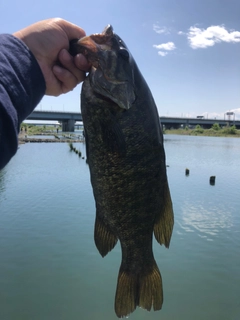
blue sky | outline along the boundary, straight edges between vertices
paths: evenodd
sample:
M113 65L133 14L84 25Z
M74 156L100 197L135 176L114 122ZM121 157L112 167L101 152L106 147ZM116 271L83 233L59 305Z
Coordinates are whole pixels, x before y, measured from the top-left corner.
M213 117L222 118L227 111L234 111L236 119L240 119L240 0L141 0L137 1L121 0L81 1L43 0L34 2L29 0L15 1L0 1L0 33L12 33L24 27L37 21L53 17L60 17L79 25L85 30L87 34L101 32L108 23L112 24L115 32L121 36L128 46L149 86L153 94L160 116L194 116L203 115L209 118ZM37 108L42 110L79 111L81 86L80 85L70 93L57 97L44 97Z

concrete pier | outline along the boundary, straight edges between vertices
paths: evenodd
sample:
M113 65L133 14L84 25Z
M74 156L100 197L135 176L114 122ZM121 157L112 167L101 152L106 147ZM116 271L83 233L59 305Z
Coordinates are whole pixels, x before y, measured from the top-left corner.
M62 120L62 132L74 132L74 130L75 120L71 119L67 119L69 120Z

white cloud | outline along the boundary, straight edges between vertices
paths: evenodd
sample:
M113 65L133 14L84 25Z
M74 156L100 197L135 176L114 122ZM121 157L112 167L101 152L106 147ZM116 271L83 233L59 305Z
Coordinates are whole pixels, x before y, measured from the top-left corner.
M233 31L235 30L230 31L226 30L225 26L223 25L221 26L211 26L206 29L202 29L195 26L191 26L187 35L189 41L190 47L194 49L201 48L206 48L214 45L221 42L234 43L240 42L240 32L238 31Z
M238 108L230 110L230 112L234 112L235 116L235 119L240 119L240 108ZM227 112L229 112L228 110Z
M203 116L207 119L224 119L224 112L218 113L220 112L205 112L201 114L199 114Z
M168 42L166 43L165 43L157 45L153 45L153 47L159 50L158 53L160 56L166 56L169 52L170 51L175 50L176 48L175 44L172 42Z
M161 34L165 34L169 33L167 28L165 27L160 27L159 25L155 24L153 25L153 29L156 33Z
M163 56L163 57L167 55L168 53L169 52L158 51L158 55Z
M230 118L232 121L235 117L235 120L240 120L240 108L235 109L227 110L224 112L205 112L198 114L195 113L190 115L190 117L195 117L201 115L205 117L207 119L218 119L220 120L227 119L227 117L228 117L226 113L229 112L234 112L234 115L231 115Z
M157 45L153 45L154 48L161 50L165 50L170 51L176 49L175 44L172 42L167 42L169 43L165 43Z

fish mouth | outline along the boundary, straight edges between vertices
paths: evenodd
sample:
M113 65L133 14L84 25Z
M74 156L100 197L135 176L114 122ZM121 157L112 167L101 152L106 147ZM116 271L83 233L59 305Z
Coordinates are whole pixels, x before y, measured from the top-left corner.
M86 36L74 42L71 46L71 51L76 54L77 53L81 53L86 57L88 61L94 65L94 61L95 63L97 59L98 61L98 55L100 51L108 51L112 50L112 45L111 41L113 36L113 29L111 25L108 25L103 31L102 33L96 33L89 36Z
M113 29L111 25L108 25L103 31L102 33L98 33L88 36L81 38L78 42L79 49L81 52L92 65L92 67L90 71L90 75L91 74L95 73L97 69L99 70L107 81L113 84L123 84L127 82L127 80L120 80L114 79L110 77L103 71L101 66L100 64L99 53L102 51L111 51L112 49L112 42L111 42L113 35Z
M81 47L83 48L83 52L81 52L85 55L88 55L89 52L97 53L100 50L111 50L111 43L110 41L112 37L113 33L111 34L105 34L104 30L103 33L94 34L89 36L86 36L82 38L78 41L79 48Z
M82 53L86 58L88 61L92 66L90 70L90 74L91 74L95 73L97 69L102 72L102 74L107 81L112 83L115 84L122 84L126 82L114 79L106 75L104 71L102 69L100 62L99 53L103 51L111 51L112 49L112 45L111 41L113 36L113 29L111 25L108 25L103 31L102 33L96 33L89 36L86 36L77 41L78 52Z
M115 103L122 109L130 109L135 100L134 83L131 71L127 74L124 68L131 70L131 66L127 67L126 66L129 57L129 53L121 59L119 59L119 49L128 50L123 48L121 39L113 33L113 29L111 25L108 25L103 31L102 33L96 33L89 36L86 36L76 41L70 45L70 49L72 49L73 54L81 53L85 56L91 67L88 77L92 89L99 94L111 100Z

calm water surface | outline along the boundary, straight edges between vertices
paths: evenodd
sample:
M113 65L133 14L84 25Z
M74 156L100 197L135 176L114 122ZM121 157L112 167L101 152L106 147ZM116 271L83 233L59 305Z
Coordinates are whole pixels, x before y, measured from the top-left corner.
M93 239L93 230L95 215L95 207L89 177L88 167L83 159L70 152L68 144L30 143L21 146L17 154L0 173L0 320L76 320L83 319L100 320L117 319L114 312L114 299L121 254L119 243L103 260L95 247ZM240 140L231 138L189 137L167 135L165 139L169 182L175 211L175 227L169 251L154 241L154 253L163 278L164 292L164 300L163 309L158 312L148 312L138 308L129 319L198 320L236 320L240 318ZM210 175L216 175L216 183L214 187L209 184ZM85 145L80 143L75 145L85 154ZM185 168L190 168L190 175L185 177Z

